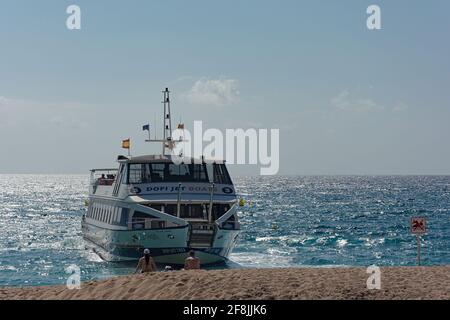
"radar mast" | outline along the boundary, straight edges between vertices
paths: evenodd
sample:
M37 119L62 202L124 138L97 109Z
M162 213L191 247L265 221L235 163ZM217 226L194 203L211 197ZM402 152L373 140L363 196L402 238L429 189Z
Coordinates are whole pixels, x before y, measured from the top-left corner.
M170 92L168 88L161 92L163 93L163 100L162 102L164 106L163 123L163 139L153 139L155 140L149 139L145 142L157 142L162 143L162 156L166 155L166 148L171 152L174 148L176 142L180 142L184 141L184 139L180 137L179 141L173 141L172 134L172 123L171 119L170 100ZM184 125L180 124L177 128L180 129L184 129Z

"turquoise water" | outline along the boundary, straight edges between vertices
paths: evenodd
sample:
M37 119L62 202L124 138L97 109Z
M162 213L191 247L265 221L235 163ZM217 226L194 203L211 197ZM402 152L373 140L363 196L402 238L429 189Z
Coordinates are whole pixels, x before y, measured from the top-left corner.
M416 239L409 234L409 218L413 215L425 216L428 220L428 234L423 237L422 260L425 265L450 264L450 176L399 177L242 177L234 179L238 191L247 202L241 214L242 230L239 243L231 257L230 267L346 266L391 265L414 265L416 257ZM135 265L104 262L94 253L86 249L81 235L80 221L87 195L88 175L0 175L0 286L55 284L64 284L68 276L64 269L72 264L80 265L82 280L132 273Z

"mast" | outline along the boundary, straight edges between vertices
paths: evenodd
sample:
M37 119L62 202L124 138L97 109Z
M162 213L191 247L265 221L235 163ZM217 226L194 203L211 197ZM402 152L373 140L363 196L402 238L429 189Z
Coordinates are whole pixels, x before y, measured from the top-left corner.
M163 121L164 127L163 133L164 131L163 140L168 142L167 143L163 143L163 146L162 155L165 155L165 150L167 146L170 149L172 149L171 140L172 142L172 128L171 123L170 102L170 92L168 88L166 88L165 91L162 91L164 96L163 100L164 108L164 117Z
M149 139L144 141L149 142L157 142L162 143L162 156L166 155L166 149L173 150L176 142L184 141L183 137L176 141L173 141L172 134L171 109L170 111L170 92L168 88L161 92L163 93L163 100L162 102L164 106L163 123L163 139ZM180 124L179 127L180 129Z

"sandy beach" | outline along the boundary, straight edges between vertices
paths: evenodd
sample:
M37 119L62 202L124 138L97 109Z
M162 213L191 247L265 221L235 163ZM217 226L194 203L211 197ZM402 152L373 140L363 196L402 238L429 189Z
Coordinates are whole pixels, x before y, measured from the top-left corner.
M280 299L444 299L450 299L450 266L441 266L437 267L387 267L381 269L381 290L368 290L366 282L369 276L364 268L301 268L279 269L239 269L160 272L116 277L107 280L83 282L80 290L69 290L64 286L44 286L40 287L0 288L0 299L31 299L48 300L61 299L66 300L73 299L77 300L92 299L102 300L107 299L190 299L195 300L214 299L261 299L265 300Z

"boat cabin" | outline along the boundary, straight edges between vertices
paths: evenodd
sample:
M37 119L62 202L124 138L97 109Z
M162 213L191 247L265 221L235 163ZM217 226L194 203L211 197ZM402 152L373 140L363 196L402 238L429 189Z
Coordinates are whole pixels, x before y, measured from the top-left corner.
M173 162L170 156L143 156L130 158L119 157L120 169L99 169L91 170L91 195L102 195L106 193L120 196L120 190L125 191L131 200L162 213L194 223L200 223L216 221L226 214L236 202L233 184L227 169L223 161L202 161L198 163L194 163L193 159L189 159L179 164ZM128 227L133 230L144 229L161 229L174 226L172 222L157 217L153 217L148 213L130 210L130 217L127 221ZM236 216L232 215L221 224L222 229L234 229L238 228Z

